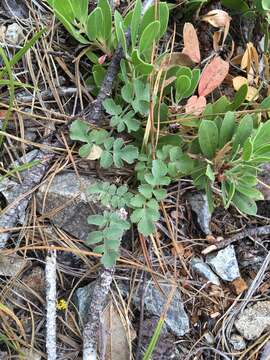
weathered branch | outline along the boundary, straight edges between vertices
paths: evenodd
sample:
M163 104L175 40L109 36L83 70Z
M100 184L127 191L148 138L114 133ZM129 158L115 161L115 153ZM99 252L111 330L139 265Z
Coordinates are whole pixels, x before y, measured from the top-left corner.
M48 360L57 360L56 335L56 276L56 266L57 262L56 251L50 251L46 259L46 266L45 270L46 278L46 302L47 306L46 321L46 344L47 356Z
M84 327L83 334L83 360L97 360L97 340L99 331L100 321L100 317L105 305L108 293L109 293L114 271L114 267L111 268L102 268L101 272L97 280L93 290L92 300L89 305L87 317L87 321Z

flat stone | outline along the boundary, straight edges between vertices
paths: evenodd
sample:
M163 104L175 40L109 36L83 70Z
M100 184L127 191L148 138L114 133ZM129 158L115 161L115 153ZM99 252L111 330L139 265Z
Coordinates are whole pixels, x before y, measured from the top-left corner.
M212 270L209 265L205 263L205 262L198 258L193 258L190 263L193 270L197 273L205 278L210 282L215 285L220 286L220 282L218 277Z
M189 320L184 308L181 298L180 292L176 289L173 296L168 309L165 319L165 323L170 331L175 335L179 337L185 335L189 330ZM144 302L145 310L151 315L155 315L160 317L164 310L172 287L166 284L159 284L163 292L156 288L155 284L149 281L146 285L144 296ZM134 302L135 306L139 308L141 299L140 293L141 289L137 294L134 294L132 301Z
M47 182L40 187L37 196L37 209L40 214L51 220L53 224L79 239L86 240L87 236L90 231L96 230L95 226L87 224L87 217L91 214L100 212L103 208L99 204L95 196L87 194L87 188L97 180L88 176L82 176L78 177L75 173L62 173L55 176L52 182Z
M232 334L229 340L233 347L235 351L241 351L245 349L246 347L246 343L245 339L241 336L237 334Z
M262 301L257 303L247 308L239 315L234 324L236 328L243 337L247 340L253 340L257 339L261 336L263 332L270 330L270 301Z
M16 276L20 271L24 269L26 265L30 265L32 261L27 260L20 256L14 255L7 256L5 255L0 255L0 275L9 277Z
M220 278L226 281L230 282L240 277L240 274L235 252L234 247L233 245L230 245L225 248L214 253L209 254L206 259L206 263L210 265L210 266Z
M10 24L7 28L5 36L5 40L9 43L13 45L19 45L22 41L24 38L23 31L21 27L16 23L12 23L14 24Z
M196 213L198 223L202 231L207 235L211 233L209 225L211 220L211 214L209 210L208 202L206 194L202 192L193 192L195 193L190 193L187 195L187 199L190 205L192 210Z

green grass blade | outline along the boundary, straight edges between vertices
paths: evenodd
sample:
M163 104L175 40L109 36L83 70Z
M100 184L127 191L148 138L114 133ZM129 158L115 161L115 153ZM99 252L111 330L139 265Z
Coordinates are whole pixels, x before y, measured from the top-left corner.
M150 360L153 352L155 348L161 333L162 328L164 324L165 319L162 316L158 322L157 326L152 337L150 342L145 353L143 357L143 360Z
M2 47L0 47L0 55L2 58L6 68L9 79L9 83L8 87L9 91L9 106L5 116L1 130L4 131L6 130L9 118L12 111L12 108L15 97L15 88L12 70L9 59L7 57ZM0 150L1 148L3 143L4 137L1 133L0 138Z

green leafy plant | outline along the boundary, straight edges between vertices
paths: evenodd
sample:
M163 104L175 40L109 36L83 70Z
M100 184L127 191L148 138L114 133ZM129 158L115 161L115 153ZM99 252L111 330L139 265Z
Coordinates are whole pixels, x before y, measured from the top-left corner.
M71 124L70 139L84 143L79 149L79 154L85 158L99 161L101 167L108 168L113 166L120 168L128 164L134 168L133 186L111 184L107 182L98 182L90 187L89 192L96 195L106 209L102 215L89 216L88 222L99 228L90 234L87 242L90 246L95 245L94 251L102 254L102 263L107 266L113 265L118 257L121 238L133 222L144 237L154 233L160 216L159 205L167 196L166 188L172 181L186 177L190 177L197 188L206 191L211 212L222 201L227 209L231 204L241 212L252 215L256 214L256 200L263 199L256 187L260 166L270 160L270 151L268 141L270 134L270 121L259 124L254 114L247 113L238 117L237 109L244 104L248 89L247 85L243 85L236 93L234 99L230 100L225 96L221 96L217 101L207 104L201 117L195 115L191 121L189 114L180 114L176 121L181 130L173 134L160 122L168 120L169 106L182 106L196 91L201 78L200 69L192 69L182 64L166 64L167 52L155 53L156 44L167 29L169 9L166 3L160 2L157 8L152 6L141 16L142 6L141 1L137 0L132 10L124 18L117 10L111 19L108 12L111 39L106 42L114 49L119 43L124 51L125 57L121 62L116 91L112 97L105 100L103 106L110 123L111 131L103 129L91 129L89 125L78 119ZM105 15L105 1L100 1L90 16L93 29L90 44L100 43L101 39L105 39L105 30L96 25ZM101 84L106 72L105 67L97 62L92 52L90 56L93 62L93 79L98 88ZM151 125L154 130L162 128L162 133L157 137L156 146L143 136L143 130L148 131L149 120L154 121ZM164 84L153 91L150 86L148 74L154 79L159 78ZM265 99L260 106L261 111L269 108L269 99ZM126 41L126 33L129 27L131 36L130 42ZM200 6L203 1L192 2ZM125 141L121 136L121 132L125 132ZM225 63L220 57L219 63Z

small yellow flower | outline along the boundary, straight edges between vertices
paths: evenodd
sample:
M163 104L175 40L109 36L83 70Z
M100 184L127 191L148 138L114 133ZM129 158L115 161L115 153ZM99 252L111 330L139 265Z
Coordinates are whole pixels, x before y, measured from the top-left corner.
M57 303L56 308L59 310L66 310L68 305L67 306L67 302L63 299L60 299Z

